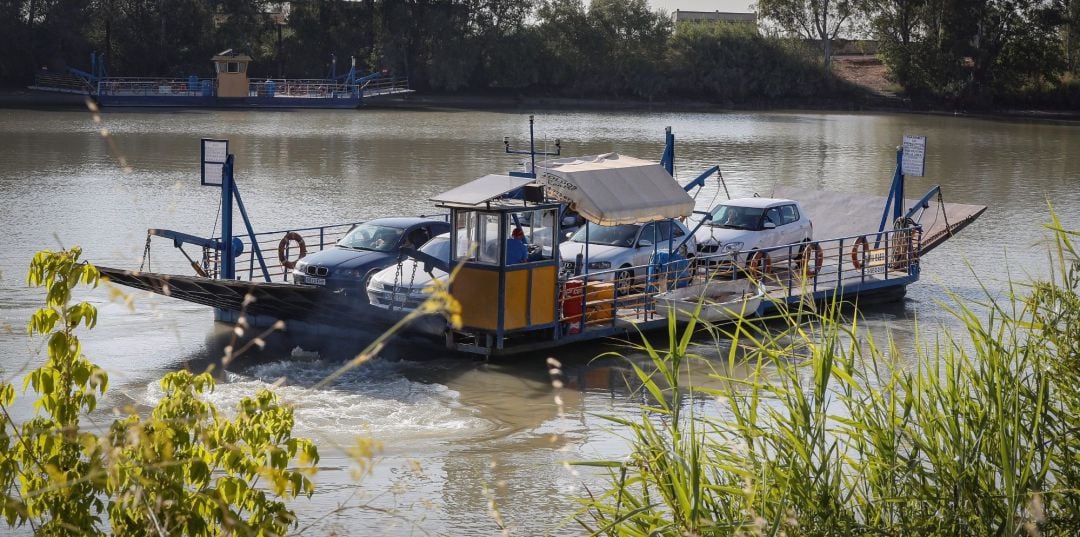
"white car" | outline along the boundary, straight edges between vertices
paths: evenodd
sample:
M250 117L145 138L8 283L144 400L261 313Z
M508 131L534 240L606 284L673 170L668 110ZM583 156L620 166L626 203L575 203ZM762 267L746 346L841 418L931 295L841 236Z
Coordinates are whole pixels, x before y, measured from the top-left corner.
M704 223L695 233L699 258L706 256L718 258L729 253L732 260L739 265L747 263L757 250L792 244L807 243L813 239L813 226L810 217L798 202L786 199L753 197L729 200L718 205L711 210L712 219ZM777 251L769 254L773 261L789 257L787 251ZM793 253L797 255L801 249L795 249Z
M428 297L424 290L433 280L441 280L449 277L446 272L433 267L431 274L424 271L424 262L407 257L400 265L394 264L374 274L369 281L367 288L368 299L371 305L385 309L402 310L413 310ZM445 233L428 240L419 250L424 253L442 260L450 260L450 233Z
M614 279L618 282L631 282L640 280L645 277L643 266L648 265L654 253L678 249L686 240L686 250L692 257L696 249L695 240L686 226L677 220L667 220L646 224L631 224L611 226L603 226L591 223L575 232L567 241L559 245L560 257L564 272L574 273L578 272L577 259L578 254L585 255L586 237L588 235L588 266L581 269L581 273L607 271L596 276L595 280L607 281Z

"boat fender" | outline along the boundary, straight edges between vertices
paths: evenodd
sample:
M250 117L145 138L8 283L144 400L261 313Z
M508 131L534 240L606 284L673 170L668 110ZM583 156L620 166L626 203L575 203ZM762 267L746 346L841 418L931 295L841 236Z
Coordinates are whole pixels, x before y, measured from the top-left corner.
M283 236L278 245L278 256L282 266L290 270L295 268L297 261L305 257L307 252L305 243L302 236L296 232L288 232ZM291 242L296 242L299 250L299 255L296 260L289 260L286 254L288 247Z
M861 236L856 239L851 251L850 255L853 267L860 270L863 266L863 258L868 250L868 242L865 236Z
M762 251L755 251L750 257L748 261L748 273L754 278L758 278L763 274L768 274L772 272L771 257L766 253Z
M802 268L805 274L812 276L817 275L823 264L823 253L822 249L818 243L812 242L813 243L808 243L801 255L802 259L801 260ZM812 267L810 265L810 257L809 255L812 250L814 257L814 263Z

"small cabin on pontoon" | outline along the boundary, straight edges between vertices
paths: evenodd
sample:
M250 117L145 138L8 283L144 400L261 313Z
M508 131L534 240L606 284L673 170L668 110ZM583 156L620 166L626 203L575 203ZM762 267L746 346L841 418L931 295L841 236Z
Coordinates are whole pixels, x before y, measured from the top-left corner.
M447 332L447 345L458 350L496 355L513 346L515 352L551 346L566 338L593 338L626 329L630 324L616 322L618 310L640 322L654 318L641 297L616 296L614 284L595 272L576 274L563 271L558 248L562 210L567 206L595 225L641 224L690 215L694 201L659 164L614 154L553 160L537 164L538 179L500 175L485 176L432 198L438 207L450 210L451 266L460 265L449 291L460 302L463 327ZM519 228L526 247L523 258L512 234ZM587 267L588 241L584 255Z
M217 97L232 98L244 98L249 96L248 64L253 60L250 56L229 49L215 55L211 60L214 65L217 82Z

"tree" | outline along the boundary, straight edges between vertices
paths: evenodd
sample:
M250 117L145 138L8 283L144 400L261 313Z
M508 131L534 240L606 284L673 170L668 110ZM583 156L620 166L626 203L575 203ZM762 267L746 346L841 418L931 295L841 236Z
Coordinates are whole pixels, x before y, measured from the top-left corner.
M124 535L283 535L297 520L284 501L314 492L310 478L318 461L318 451L310 440L292 437L293 409L281 405L274 394L265 390L241 401L236 418L228 419L200 395L214 388L211 376L181 371L168 374L161 382L165 395L146 419L133 415L114 421L102 437L81 426L108 388L108 375L83 355L76 329L95 327L98 310L88 302L71 303L74 288L80 285L96 286L100 275L95 267L79 260L81 249L39 253L33 259L28 277L30 286L45 287L46 304L32 315L28 333L46 338L47 360L27 376L23 386L36 393L36 417L17 425L7 411L16 396L13 385L0 381L0 512L10 528L28 523L41 535L105 535L104 513L108 514L108 533Z
M864 12L871 21L873 32L879 43L879 50L888 65L892 76L899 84L910 90L916 89L919 82L913 72L913 64L917 61L915 44L926 36L926 18L929 0L867 0L863 5Z
M822 45L824 66L828 67L831 63L832 55L832 41L836 39L840 31L856 11L856 0L759 0L756 5L759 15L774 22L785 32L808 39L819 41Z

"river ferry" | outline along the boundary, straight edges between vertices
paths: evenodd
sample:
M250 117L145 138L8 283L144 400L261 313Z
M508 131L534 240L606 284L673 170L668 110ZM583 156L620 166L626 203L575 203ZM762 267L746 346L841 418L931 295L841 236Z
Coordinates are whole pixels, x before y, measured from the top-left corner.
M357 71L354 57L347 72L337 75L337 60L332 58L330 75L324 79L251 79L247 70L252 60L251 56L228 49L210 58L216 75L210 79L193 75L182 78L158 77L108 77L103 57L91 55L91 70L87 72L72 68L62 72L40 71L30 89L35 90L86 95L94 99L100 106L115 107L204 107L227 108L317 108L346 109L359 107L369 98L410 93L407 79L390 77L386 73L376 72L361 76Z
M710 221L711 213L697 210L690 193L719 171L715 165L684 186L673 177L675 152L674 136L668 127L660 163L613 154L569 158L536 152L530 141L527 171L485 176L431 198L449 226L449 246L440 257L404 245L386 266L397 266L396 277L381 293L391 300L373 304L366 296L339 292L320 285L304 285L306 270L334 270L313 265L296 272L296 255L331 248L358 224L354 223L257 233L248 219L232 176L232 160L224 141L204 140L204 183L222 187L221 236L204 238L168 230L148 230L147 249L152 235L171 239L178 249L189 244L203 249L200 262L189 257L197 274L191 276L102 268L102 273L117 283L215 307L215 320L266 325L283 319L291 329L327 334L342 330L382 330L406 316L417 304L394 296L408 297L418 270L433 276L456 273L448 287L461 306L461 326L451 327L441 315L427 316L407 329L434 337L452 351L497 357L584 341L626 335L667 326L669 315L684 321L692 303L701 301L706 317L719 320L760 315L776 309L833 299L871 301L899 299L921 276L920 258L977 218L987 207L944 202L937 186L918 200L905 200L901 148L889 195L885 198L812 190L778 189L772 196L796 200L813 217L814 239L742 252L688 248L694 233L664 240L639 238L637 246L653 249L646 264L608 267L590 260L596 251L587 238L602 226L646 226L698 219L694 232ZM568 209L588 221L579 233L587 236L577 260L564 259L559 244ZM231 226L234 203L240 210L247 232L234 235ZM277 248L278 260L267 262L262 251ZM519 237L528 243L527 256L517 254ZM920 224L923 214L934 215L929 224ZM536 163L536 155L557 157Z

